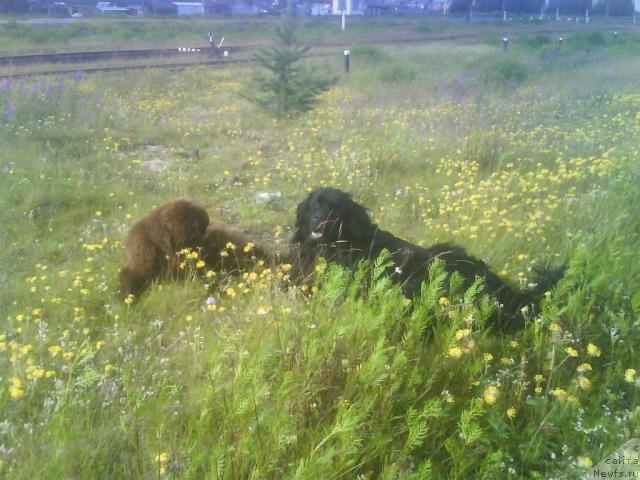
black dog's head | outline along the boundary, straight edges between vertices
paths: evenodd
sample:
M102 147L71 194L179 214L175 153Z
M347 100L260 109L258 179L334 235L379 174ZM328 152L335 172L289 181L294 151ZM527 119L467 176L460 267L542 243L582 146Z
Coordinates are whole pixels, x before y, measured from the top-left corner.
M339 241L347 241L356 242L362 238L370 238L374 227L370 219L366 208L352 200L351 195L334 188L319 188L310 193L307 198L298 205L296 219L296 229L293 241L299 243L327 244Z

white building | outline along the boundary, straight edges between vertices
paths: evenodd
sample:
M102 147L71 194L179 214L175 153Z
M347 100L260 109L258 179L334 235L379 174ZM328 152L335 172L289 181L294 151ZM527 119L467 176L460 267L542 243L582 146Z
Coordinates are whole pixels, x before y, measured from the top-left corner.
M328 4L324 3L313 3L311 6L311 15L317 16L330 15L332 12L332 6Z
M98 2L95 7L97 11L101 14L133 14L132 9L127 7L120 7L112 5L110 2Z
M363 15L365 6L363 0L333 0L332 9L332 13L335 15L340 15L344 12L345 15Z
M197 15L204 16L204 8L203 3L197 2L172 2L177 8L177 14L186 16L193 15Z

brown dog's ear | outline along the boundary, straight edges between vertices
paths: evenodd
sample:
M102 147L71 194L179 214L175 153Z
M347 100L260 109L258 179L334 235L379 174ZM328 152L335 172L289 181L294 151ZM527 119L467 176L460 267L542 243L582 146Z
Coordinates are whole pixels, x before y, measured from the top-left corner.
M308 231L308 213L310 209L312 193L304 200L298 204L296 213L295 232L292 241L294 243L303 243L310 234Z

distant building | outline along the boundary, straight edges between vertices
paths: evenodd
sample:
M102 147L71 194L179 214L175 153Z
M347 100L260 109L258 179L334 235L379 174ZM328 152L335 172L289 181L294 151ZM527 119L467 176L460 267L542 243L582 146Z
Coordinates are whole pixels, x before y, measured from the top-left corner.
M371 3L365 7L364 14L367 16L376 16L387 15L393 12L390 6L382 3Z
M202 16L204 15L204 8L203 3L199 2L172 2L177 8L177 14L180 16L193 16L197 15Z
M231 6L231 14L258 14L260 10L257 5L248 3L241 1L234 1Z
M134 9L127 7L122 7L111 4L111 2L98 2L95 7L96 11L100 14L107 15L136 15L137 13Z
M231 7L227 3L223 2L213 1L215 2L208 2L204 4L205 14L220 15L231 15Z
M313 3L311 6L311 15L316 16L330 15L332 12L332 4L326 3Z
M442 13L448 11L451 5L452 1L450 0L434 0L424 6L424 10L434 13Z
M177 8L175 4L168 0L151 0L151 2L146 4L146 8L149 13L157 15L177 15Z
M333 0L332 7L332 11L333 15L342 15L343 12L346 15L363 15L365 6L363 0Z

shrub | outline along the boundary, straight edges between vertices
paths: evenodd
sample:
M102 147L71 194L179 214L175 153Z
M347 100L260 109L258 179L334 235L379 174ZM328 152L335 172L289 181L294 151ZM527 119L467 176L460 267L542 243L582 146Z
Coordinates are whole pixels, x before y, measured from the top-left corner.
M488 61L483 68L483 76L485 80L490 83L511 83L520 84L524 82L527 78L529 71L527 66L515 58L502 56L498 56L492 61Z
M299 64L310 48L303 46L298 41L296 26L291 19L286 19L275 29L275 45L263 49L254 57L262 70L254 74L253 83L243 95L261 108L275 115L284 117L311 110L316 102L319 95L328 89L336 82L336 78L310 71Z

